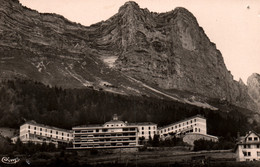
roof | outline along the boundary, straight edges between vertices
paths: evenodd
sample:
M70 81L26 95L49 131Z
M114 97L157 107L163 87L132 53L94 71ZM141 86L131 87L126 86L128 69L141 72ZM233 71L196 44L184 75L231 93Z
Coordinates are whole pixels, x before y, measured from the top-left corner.
M130 125L158 125L152 122L140 122L138 123L127 123Z
M118 120L112 120L105 123L106 124L113 123L117 123L122 124L120 123L126 124L122 121Z
M253 133L259 137L260 139L260 135L256 133L256 132L252 130L253 131L249 131L246 135L244 139L244 142L247 138L247 137Z
M251 144L260 144L260 141L250 141L248 142L246 141L247 137L253 133L259 137L260 139L260 135L254 131L250 131L245 135L247 136L241 137L239 138L237 144L236 142L235 152L237 148L239 146L237 145Z
M193 118L198 118L198 117L203 119L207 119L203 116L198 114L199 115L197 115L190 117L187 118L173 123L168 125L166 125L162 127L161 126L158 130L170 127L170 126L178 124L182 122L184 122L188 120L195 119Z
M31 121L26 121L25 123L20 126L22 126L26 124L34 125L46 128L51 129L52 129L60 131L64 131L68 133L72 133L74 131L70 130L59 128L52 126L41 124L40 124L33 120L29 120Z

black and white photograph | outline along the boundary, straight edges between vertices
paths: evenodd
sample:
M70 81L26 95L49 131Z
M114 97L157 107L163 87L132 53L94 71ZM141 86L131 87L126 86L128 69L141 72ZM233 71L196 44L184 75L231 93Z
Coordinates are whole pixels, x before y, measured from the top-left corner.
M260 0L135 0L131 1L123 0L0 0L0 167L208 167L260 167Z

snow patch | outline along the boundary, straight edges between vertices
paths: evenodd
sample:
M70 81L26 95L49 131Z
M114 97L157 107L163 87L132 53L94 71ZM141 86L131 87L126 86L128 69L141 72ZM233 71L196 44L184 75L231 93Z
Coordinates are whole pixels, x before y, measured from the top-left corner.
M101 57L102 61L106 64L111 68L113 68L115 65L115 61L116 61L118 57L116 56L112 56L106 57L108 56L104 57Z

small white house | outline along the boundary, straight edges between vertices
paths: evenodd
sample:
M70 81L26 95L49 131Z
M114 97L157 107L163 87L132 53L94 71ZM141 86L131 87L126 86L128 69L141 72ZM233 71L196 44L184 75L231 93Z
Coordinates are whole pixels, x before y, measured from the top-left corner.
M237 142L235 150L236 154L236 160L239 161L259 161L260 159L260 135L253 131L249 131L246 135L245 137L239 137L238 139L239 141Z

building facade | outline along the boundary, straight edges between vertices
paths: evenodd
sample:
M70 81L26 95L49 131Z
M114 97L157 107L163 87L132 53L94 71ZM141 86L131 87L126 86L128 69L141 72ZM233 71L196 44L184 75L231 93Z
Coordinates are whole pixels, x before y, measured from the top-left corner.
M158 134L157 133L157 124L150 122L144 122L142 123L134 123L133 125L137 126L138 128L138 137L139 139L142 138L145 140L149 140L150 136L153 140L154 135Z
M52 143L57 144L60 142L67 143L72 142L73 138L73 134L71 130L62 129L54 127L36 123L35 121L29 121L20 126L20 133L19 137L22 142L25 143L30 142L28 141L35 143L40 143L40 144L44 142L48 143Z
M158 129L158 135L163 139L170 136L178 135L182 134L184 135L188 133L195 133L207 135L207 126L206 119L200 115L196 115L196 116L191 117L178 122L173 123L169 125L159 128Z
M259 161L260 159L260 135L255 132L251 131L249 131L245 137L239 137L236 146L235 150L236 154L236 160L239 161Z
M91 149L95 148L99 149L110 148L129 148L138 147L138 128L136 125L132 125L119 120L118 119L117 115L114 115L113 120L109 121L102 125L94 125L80 126L74 127L72 128L74 136L73 147L73 149Z

